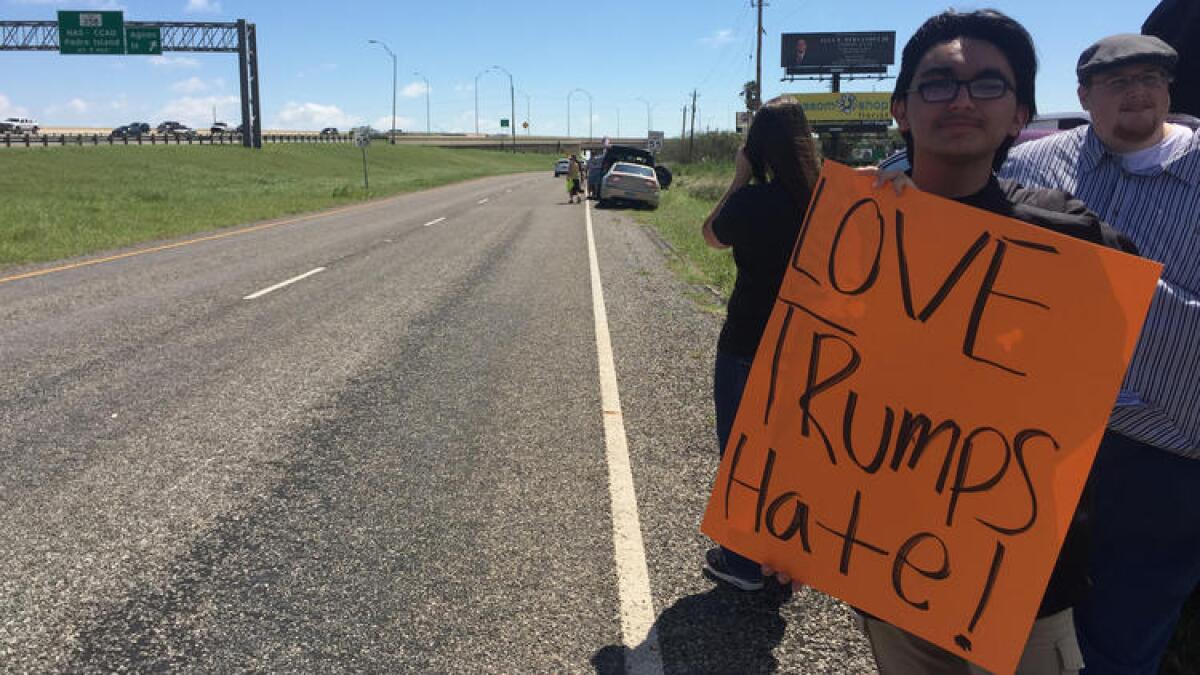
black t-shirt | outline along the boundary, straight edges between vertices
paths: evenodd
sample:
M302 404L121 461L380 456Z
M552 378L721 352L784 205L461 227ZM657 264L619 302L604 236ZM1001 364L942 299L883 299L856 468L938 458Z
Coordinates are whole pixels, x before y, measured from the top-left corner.
M1017 219L1066 235L1136 254L1137 248L1131 241L1103 222L1080 201L1059 190L1023 187L1014 182L993 177L981 191L955 201L991 212ZM1084 489L1062 545L1039 609L1038 616L1045 617L1076 605L1088 591L1087 558L1090 537L1087 522L1091 493L1089 480Z
M726 318L718 342L718 349L729 354L753 358L778 294L804 215L783 186L777 183L746 185L730 195L712 225L716 239L732 247L737 273L734 288L729 299Z

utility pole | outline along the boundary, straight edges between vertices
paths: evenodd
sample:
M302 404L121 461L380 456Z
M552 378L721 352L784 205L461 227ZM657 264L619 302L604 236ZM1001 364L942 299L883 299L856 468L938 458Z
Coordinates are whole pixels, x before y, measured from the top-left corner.
M688 106L685 104L682 109L682 118L681 133L680 137L681 141L681 147L683 139L686 137L687 124Z
M763 7L766 0L757 0L757 41L756 64L756 92L754 104L755 112L762 105L762 48L763 26Z
M691 117L691 127L690 131L688 159L689 163L693 161L694 141L695 128L696 106L697 91L694 89L692 94Z

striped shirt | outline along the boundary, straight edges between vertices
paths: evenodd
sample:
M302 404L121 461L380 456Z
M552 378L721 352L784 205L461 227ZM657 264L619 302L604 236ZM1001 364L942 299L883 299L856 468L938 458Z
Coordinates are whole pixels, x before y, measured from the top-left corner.
M1136 243L1142 255L1165 265L1108 427L1139 441L1194 459L1200 459L1200 238L1200 131L1184 130L1189 139L1174 149L1160 166L1147 175L1126 172L1121 157L1108 151L1088 125L1015 147L999 175L1026 185L1061 189L1078 197L1092 210Z

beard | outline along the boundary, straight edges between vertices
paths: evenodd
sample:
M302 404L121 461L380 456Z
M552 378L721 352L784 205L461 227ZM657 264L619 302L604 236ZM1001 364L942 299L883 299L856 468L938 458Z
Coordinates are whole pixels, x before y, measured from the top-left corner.
M1162 126L1162 121L1151 115L1139 115L1135 116L1124 116L1119 119L1113 129L1113 136L1127 144L1140 144L1151 140Z

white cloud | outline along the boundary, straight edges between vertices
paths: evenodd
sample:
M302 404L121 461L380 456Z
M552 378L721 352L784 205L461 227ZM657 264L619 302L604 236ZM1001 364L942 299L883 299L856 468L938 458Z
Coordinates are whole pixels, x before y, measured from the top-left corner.
M221 3L217 0L189 0L184 10L187 13L218 13L222 12L222 8Z
M343 112L338 106L309 102L303 103L287 102L275 117L270 126L274 128L285 130L295 130L318 129L329 126L344 128L350 128L361 124L363 118Z
M422 96L426 93L427 88L425 82L421 81L419 82L413 82L405 86L401 92L404 97L409 98L414 98Z
M415 122L412 118L397 115L395 124L397 129L404 131L404 130L413 131ZM372 124L373 128L384 131L385 132L391 128L392 120L391 116L387 115L376 119Z
M177 68L196 68L200 65L198 60L190 57L169 57L160 55L158 56L152 56L150 60L151 64L158 67Z
M57 104L47 107L45 112L48 118L57 118L67 116L71 116L78 117L87 114L92 107L87 101L77 97L72 99L64 104Z
M174 83L170 88L173 92L185 94L193 94L205 92L209 89L209 84L200 78L194 76L185 80Z
M14 105L7 96L0 94L0 116L5 117L25 117L29 114L27 109L23 107Z
M238 96L226 95L213 95L215 96L197 97L188 96L169 101L152 116L156 119L178 121L196 128L207 128L211 125L214 109L219 120L227 121L239 115L239 109L240 100Z
M712 35L698 39L700 43L710 47L719 47L733 42L734 38L733 31L729 29L716 30Z

